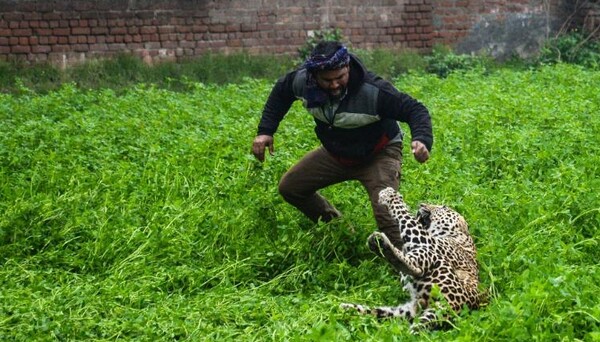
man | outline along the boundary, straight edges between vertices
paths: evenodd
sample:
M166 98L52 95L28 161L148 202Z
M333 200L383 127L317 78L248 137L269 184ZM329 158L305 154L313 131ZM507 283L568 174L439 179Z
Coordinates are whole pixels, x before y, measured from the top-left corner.
M421 103L397 90L388 82L368 71L355 56L349 53L341 43L333 41L319 43L301 68L287 74L276 82L265 105L258 129L258 134L253 142L252 152L259 161L264 161L266 148L272 156L274 149L274 135L281 121L295 100L301 99L305 107L314 117L316 134L323 146L308 153L282 177L278 190L285 200L297 208L315 223L319 220L326 222L341 215L336 208L318 193L319 189L348 180L358 180L367 190L379 230L386 234L394 245L401 246L400 234L397 223L391 218L386 208L378 203L378 192L387 187L398 189L402 157L403 134L396 121L409 123L412 139L411 146L414 157L422 163L428 160L433 141L431 119L428 111Z

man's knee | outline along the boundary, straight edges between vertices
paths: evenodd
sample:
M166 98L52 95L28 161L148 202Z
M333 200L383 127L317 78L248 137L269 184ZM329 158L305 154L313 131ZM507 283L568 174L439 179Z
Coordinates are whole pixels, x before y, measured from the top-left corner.
M281 196L287 201L293 200L294 198L298 197L297 190L295 186L294 187L294 182L290 180L290 178L287 173L281 178L281 179L278 185L278 191Z

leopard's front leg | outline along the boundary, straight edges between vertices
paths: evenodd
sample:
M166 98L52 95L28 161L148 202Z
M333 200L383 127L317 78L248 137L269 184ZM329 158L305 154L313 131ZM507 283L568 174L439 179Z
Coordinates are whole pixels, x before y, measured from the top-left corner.
M368 239L368 246L374 253L385 258L398 272L415 277L419 277L423 275L424 269L418 266L418 263L414 260L395 247L384 233L376 231L371 234Z
M378 318L391 318L398 317L406 319L412 321L416 314L416 301L414 299L404 304L399 306L386 306L371 308L360 304L344 303L340 304L340 308L347 310L354 310L363 315L372 315Z
M424 310L423 311L415 322L412 322L410 330L412 334L417 334L424 330L430 330L440 328L445 324L449 322L449 316L447 312L445 312L443 307L438 302L434 302L432 306Z

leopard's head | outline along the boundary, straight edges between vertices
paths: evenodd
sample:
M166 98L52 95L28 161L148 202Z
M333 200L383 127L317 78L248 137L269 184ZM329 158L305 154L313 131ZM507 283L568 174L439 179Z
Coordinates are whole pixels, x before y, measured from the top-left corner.
M433 229L447 231L454 231L458 233L468 234L468 225L463 217L453 209L444 205L421 204L417 214L417 219L425 229Z

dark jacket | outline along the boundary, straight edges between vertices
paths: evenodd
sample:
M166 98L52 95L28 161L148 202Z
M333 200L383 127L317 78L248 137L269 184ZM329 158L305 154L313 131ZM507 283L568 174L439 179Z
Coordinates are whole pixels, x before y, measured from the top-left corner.
M307 73L305 69L300 69L287 74L277 81L265 105L258 129L258 134L274 135L279 124L295 100L302 100L306 108L313 116L316 124L315 131L323 146L333 155L340 158L355 160L365 160L380 148L382 142L402 140L402 134L397 121L406 122L410 127L412 139L421 141L430 151L433 143L431 119L426 107L408 95L400 92L390 83L368 71L355 56L351 55L350 70L347 93L336 106L326 105L310 109L306 105L306 85ZM333 110L332 114L327 112Z

